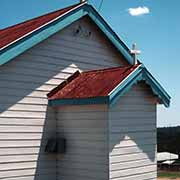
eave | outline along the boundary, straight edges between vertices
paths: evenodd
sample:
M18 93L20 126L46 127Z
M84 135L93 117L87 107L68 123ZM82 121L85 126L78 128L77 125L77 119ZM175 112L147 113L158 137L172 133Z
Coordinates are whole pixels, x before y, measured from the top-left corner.
M92 19L105 35L114 45L124 57L130 65L131 64L133 63L133 59L128 48L125 44L117 35L105 21L92 6L85 3L83 3L72 10L64 14L50 22L37 29L17 40L2 48L1 47L0 54L0 65L2 65L8 62L17 56L21 54L27 50L51 36L69 25L79 19L87 15Z
M98 104L108 104L109 106L113 106L124 94L128 92L133 85L141 81L143 81L150 86L154 95L158 97L160 103L161 102L165 107L169 107L170 103L170 97L167 93L162 87L156 80L142 64L141 64L130 74L120 83L106 96L102 97L82 98L75 98L65 99L67 98L59 99L50 99L49 101L49 105L51 106L70 105L79 105Z

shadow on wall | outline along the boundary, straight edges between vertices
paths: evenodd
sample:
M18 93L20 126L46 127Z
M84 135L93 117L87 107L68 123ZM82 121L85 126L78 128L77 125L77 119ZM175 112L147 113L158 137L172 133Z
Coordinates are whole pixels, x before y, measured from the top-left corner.
M119 65L119 59L124 60L122 58L107 40L103 40L102 32L95 26L87 25L89 22L86 18L83 27L87 26L90 31L94 32L91 41L77 37L72 37L72 31L80 22L67 29L60 33L63 38L59 38L60 34L57 34L27 51L10 62L0 67L0 179L5 178L13 178L13 180L20 180L21 178L28 177L28 180L40 180L53 179L54 175L55 158L56 157L44 154L44 144L46 144L47 139L53 137L55 132L54 130L55 126L53 111L50 107L47 107L47 99L46 94L77 70L77 67L82 70L110 67ZM68 52L71 47L72 52ZM113 51L114 56L110 52ZM100 62L96 60L100 58ZM96 42L95 41L99 43L98 47Z
M131 90L120 99L118 103L111 108L109 113L110 125L110 141L109 150L111 161L112 169L116 169L115 163L119 163L118 170L126 169L126 165L129 169L133 168L136 168L146 167L146 170L144 170L144 173L154 171L155 173L156 167L156 104L149 100L154 98L151 90L146 86L142 84L134 85ZM127 171L127 175L133 175L135 173L135 169L133 171ZM118 176L124 176L122 174ZM140 173L140 169L138 173Z
M69 66L71 73L68 73L66 68L57 65L53 65L54 69L50 70L43 69L43 67L39 67L40 63L35 66L31 66L33 64L30 60L26 60L24 55L22 55L16 59L0 67L0 134L0 178L14 178L18 180L27 176L32 180L44 180L55 179L56 173L55 169L56 167L56 156L44 153L44 148L48 139L56 136L56 123L54 115L54 110L47 106L47 99L46 94L60 83L66 78L70 76L72 72L78 70L69 63ZM44 67L46 64L41 63Z

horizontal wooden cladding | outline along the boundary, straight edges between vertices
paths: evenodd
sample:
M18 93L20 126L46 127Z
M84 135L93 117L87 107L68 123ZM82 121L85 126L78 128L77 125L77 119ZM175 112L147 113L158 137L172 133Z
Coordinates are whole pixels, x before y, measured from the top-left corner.
M111 136L109 138L110 142L116 141L117 142L118 140L122 140L123 141L137 139L137 140L141 139L152 138L156 138L156 131L149 130L151 131L139 132L131 132L126 134L126 133L111 134Z
M125 132L123 133L134 132L143 132L150 131L150 130L154 131L156 130L156 126L154 125L144 125L140 126L136 126L132 127L134 126L130 127L126 126L122 127L114 126L112 127L110 132L113 133L120 133Z
M24 133L22 132L27 133L40 133L45 132L45 133L55 129L55 125L53 121L50 124L48 121L47 125L49 125L45 127L40 125L41 126L36 125L38 126L34 125L0 125L0 132L3 133ZM31 120L30 118L29 120Z
M110 156L110 163L112 164L124 162L134 161L144 159L149 159L149 162L152 162L150 161L154 162L156 158L155 157L155 153L153 150L152 152L148 151L146 152L136 153L132 154L118 155Z
M65 69L68 67L76 69L80 69L85 71L91 69L101 69L107 67L113 67L116 65L110 62L108 64L107 62L103 63L99 63L102 61L89 61L89 58L85 58L77 56L70 55L65 53L62 53L61 57L59 57L55 56L55 57L50 54L43 54L36 52L32 52L34 53L27 53L24 57L25 59L30 60L31 60L33 56L33 58L32 62L42 63L44 64L55 65L58 67L62 67L60 68ZM55 76L52 77L60 77L55 75ZM23 60L24 59L20 57L20 59L21 59ZM43 76L46 77L47 75ZM67 73L67 71L64 72ZM71 70L70 72L72 73Z
M146 111L139 111L135 110L133 111L129 111L129 114L128 111L124 111L120 112L121 111L117 112L111 112L109 113L109 117L111 120L112 121L115 119L119 119L117 118L121 119L122 118L123 120L123 116L125 119L125 117L132 121L133 121L133 117L134 118L136 119L139 118L145 118L143 119L147 118L151 118L156 117L156 113L153 111L148 111L150 112ZM156 121L153 119L152 119L152 120ZM132 119L130 119L131 117Z
M3 132L10 133L8 132L15 133L42 133L44 129L44 127L42 126L15 126L17 125L13 126L8 126L4 125L2 126L1 124L0 128L0 132L3 133ZM48 130L50 130L49 127Z
M107 128L107 113L105 113L107 106L89 106L80 107L82 106L76 107L71 106L69 107L63 106L57 109L58 113L57 127L58 135L59 137L64 136L67 140L67 150L66 154L62 156L58 156L58 174L60 178L69 179L71 176L74 179L108 179L108 159ZM102 119L97 121L98 118Z
M52 179L56 179L56 174L54 173L50 174L45 174L39 175L41 174L37 175L32 174L34 175L28 175L26 176L22 175L14 177L7 177L4 179L9 180L35 180L35 178L38 179L48 180Z
M94 120L101 119L107 119L107 113L101 112L99 112L98 110L94 112L81 112L77 113L71 112L68 113L67 111L66 113L60 112L58 114L59 118L66 120L72 120L72 121L76 120L85 119L91 120L96 119Z
M47 98L29 97L13 96L0 96L1 102L3 104L13 104L11 103L15 104L14 102L18 103L27 104L36 104L40 105L38 104L42 105L40 104L46 105L48 104L48 100Z
M0 140L0 148L15 147L39 147L47 141L45 139L43 142L40 140Z
M63 120L65 121L60 121L62 122L58 123L59 127L64 126L66 126L67 124L68 128L95 128L93 127L100 128L104 128L108 125L105 125L108 123L104 120L105 121L97 120L96 121L90 120L73 120L71 121L67 120Z
M70 179L77 180L86 180L84 179L88 180L92 180L92 178L90 177L78 176L70 175L66 174L68 175L59 175L57 179L58 180L72 180ZM106 177L106 179L107 179L107 178Z
M48 118L48 120L47 120L43 118L39 118L23 117L24 118L20 117L19 118L17 117L0 117L0 125L4 125L19 126L29 126L27 125L34 126L45 126L43 125L51 123L55 120L52 118L53 119Z
M105 49L105 47L107 51L108 49L109 51L110 43L109 44L102 35L103 34L99 35L100 30L99 32L99 29L97 32L97 28L95 31L94 29L90 31L94 32L93 36L95 36L91 39L92 38L84 38L80 36L78 37L73 35L74 29L77 28L78 24L73 24L75 25L71 25L69 28L62 32L53 36L52 35L52 40L57 39L59 40L64 39L64 40L73 42L78 44L81 43L84 45L84 44L93 46L96 50L97 47ZM87 23L85 24L84 25L85 21L84 21L82 25L87 27ZM62 33L63 35L60 34ZM111 46L112 48L112 45Z
M24 104L16 103L18 104L10 105L9 103L9 107L8 110L13 111L29 111L33 112L31 111L36 112L46 112L47 110L47 105L40 105L36 104L38 105L28 104ZM8 106L8 104L2 104L2 107L1 105L0 110Z
M38 169L34 168L31 169L16 170L4 171L0 171L0 179L8 178L13 177L23 176L36 175L41 174L45 175L52 174L56 173L56 172L55 168L41 169L40 169L38 173Z
M103 119L107 119L107 115L102 115L106 110L107 107L97 110L96 106L92 107L91 114L87 109L81 109L82 113L79 116L74 113L77 109L72 107L68 116L68 110L64 107L64 113L58 115L59 120L56 126L54 113L47 108L48 101L46 95L49 91L55 87L77 70L87 70L118 66L121 65L121 56L106 42L100 38L96 39L98 36L93 35L93 39L84 39L80 37L73 37L64 29L62 34L59 33L29 50L1 68L0 75L0 100L1 98L0 115L0 179L13 180L48 180L61 178L65 180L70 179L77 180L108 179L108 152L106 140L107 136L107 129L105 124L101 124ZM67 136L67 154L64 156L51 156L44 152L44 148L48 138L54 135L56 127L58 128L58 136ZM97 118L101 119L98 124L94 123ZM85 121L89 125L85 126ZM68 168L68 163L72 168ZM91 115L93 113L98 115ZM62 175L62 169L64 170Z
M40 161L42 162L36 161L29 161L27 162L22 162L8 163L4 163L0 164L0 172L4 171L13 170L17 170L32 169L37 168L37 171L41 169L54 168L55 170L55 166L56 166L52 160L52 162L50 161L49 160L47 164L47 161Z
M136 146L134 145L140 146L144 144L153 144L151 145L155 144L156 140L155 138L151 137L142 139L140 138L141 139L136 139L135 137L133 138L132 136L132 139L126 140L121 139L117 140L115 140L111 141L109 145L110 145L110 147L112 146L114 148L121 147Z
M82 141L87 141L85 142L92 141L103 141L107 139L106 134L106 132L102 133L101 132L97 133L87 133L89 132L82 133L80 132L74 133L69 132L65 134L67 139L71 141L77 141L75 140ZM63 136L63 132L60 131L56 134L58 134L58 138L59 137Z
M58 170L61 171L62 171L62 167L66 172L66 169L70 169L69 168L73 171L75 171L79 169L83 170L87 170L96 172L97 170L101 169L100 173L101 172L103 172L107 173L109 169L108 168L108 163L106 167L104 167L104 164L102 164L90 163L86 165L76 162L71 162L71 164L65 161L63 162L59 162L58 165Z
M47 73L46 75L40 74L40 79L43 77L47 77L52 78L57 74L62 73L62 77L59 76L59 78L63 78L63 76L64 74L67 78L67 74L70 74L76 71L78 68L74 63L74 65L71 63L68 65L67 66L63 65L58 65L47 63L42 63L37 60L38 61L33 60L33 55L32 58L31 56L32 60L26 60L26 56L24 57L25 56L21 57L20 55L20 59L18 56L17 58L18 62L16 62L14 61L8 64L5 67L2 71L1 73L3 74L4 73L8 70L10 70L11 74L15 68L16 69L20 69L21 67L21 71L15 73L22 73L26 71L23 71L23 68L28 68L28 66L30 71L35 72L35 73L36 76L36 71L43 72L47 71ZM30 75L33 76L34 74L32 73L28 75ZM60 57L59 56L59 60L61 63L60 58ZM37 55L38 55L39 50L38 52L37 50ZM48 56L48 52L46 52L47 54ZM35 56L36 54L36 53L34 54ZM58 55L61 56L60 54ZM11 71L12 69L12 72Z
M50 51L40 49L37 51L35 51L30 54L27 54L24 58L21 57L17 60L21 59L19 63L15 64L15 67L22 68L29 68L36 72L38 69L35 65L36 64L39 66L39 71L42 72L47 70L49 73L43 76L46 77L47 75L51 75L51 77L55 76L58 73L72 73L78 69L86 70L95 68L97 69L107 67L111 67L118 66L118 64L115 64L111 61L107 62L100 58L99 62L98 60L97 62L97 58L93 60L94 59L86 57L80 56L76 56L72 54L68 54L61 52L49 50ZM26 63L22 60L26 59L30 61ZM11 68L12 64L8 64L9 68ZM32 60L30 60L30 56L32 56ZM19 71L22 73L25 71ZM44 75L40 74L40 77Z
M122 155L131 154L137 153L141 153L149 151L152 152L156 149L156 145L154 144L155 145L151 144L146 144L142 145L141 143L140 148L137 144L133 146L115 147L113 147L113 150L110 150L110 156Z
M12 111L13 110L8 110L0 113L0 117L8 117L12 118L11 117L21 118L25 117L24 118L28 117L35 118L54 118L54 114L50 112L49 113L45 111L44 112L40 112L30 111L24 110L16 111L18 110Z
M11 133L7 132L9 133L4 133L0 132L0 140L39 140L43 138L41 137L45 138L44 137L43 133ZM47 135L46 136L47 138Z
M97 170L83 169L71 169L71 166L70 168L64 169L65 168L59 169L59 177L64 176L70 176L81 177L79 178L84 177L84 179L88 178L97 179L106 179L108 178L108 174L106 170L106 172L96 169ZM99 168L102 169L103 169L103 167Z
M84 43L80 43L82 42L77 43L70 41L69 41L68 37L60 38L55 38L47 40L48 44L49 45L45 47L48 48L52 48L59 51L58 46L64 47L60 50L66 53L68 53L67 49L73 49L72 53L76 51L78 52L83 50L87 52L87 55L91 56L93 52L93 54L98 54L98 55L103 57L107 59L108 56L110 59L114 58L118 59L117 55L115 55L109 52L108 50L109 50L106 46L102 47L97 47L93 45L91 45Z
M128 176L124 177L126 176L123 177L121 177L109 178L112 180L136 180L134 179L143 180L157 180L157 171L150 171L152 172L141 173L143 174L140 173Z
M80 55L88 57L95 58L95 57L104 59L108 60L108 57L110 60L108 61L113 62L112 60L116 59L115 60L119 59L118 54L113 54L112 51L110 51L104 43L104 47L100 48L88 43L82 45L81 43L75 42L68 42L68 36L60 38L62 37L53 38L53 42L52 39L47 41L49 42L48 43L47 42L45 47L42 43L39 47L40 48L47 49L45 48L61 52L68 53L70 52L67 50L71 49L71 54L78 55ZM97 56L93 55L96 54ZM58 47L61 46L61 48ZM80 51L84 50L83 51L83 52ZM71 41L73 38L72 36L72 38Z
M78 28L76 27L69 27L68 31L61 33L64 35L57 34L46 40L47 43L54 43L63 46L65 43L65 47L73 48L82 49L85 51L89 51L99 53L103 52L104 54L107 50L108 51L107 56L109 52L109 50L113 51L112 46L102 35L98 35L97 32L93 33L93 38L91 35L91 38L84 38L79 36L77 39L77 36L73 34L75 28ZM116 57L120 54L117 53L113 54L112 52L111 55L112 56ZM76 44L78 45L76 48ZM82 25L85 26L87 25ZM93 31L95 30L90 30ZM88 48L89 47L91 48Z
M105 158L107 159L108 154L106 150L105 151L104 147L85 147L83 148L82 146L82 148L78 146L79 147L70 147L72 148L68 147L66 150L66 153L71 156L76 155L80 156L81 155L83 156L81 157L90 156L106 156ZM58 155L60 158L61 159L61 155ZM61 163L61 162L60 160L60 165Z
M4 112L0 113L0 116L1 118L4 117L4 114L9 114L9 116L7 115L9 117L17 117L18 119L18 116L11 116L11 114L16 113L16 112L20 114L21 115L22 112L25 116L19 116L19 118L23 118L27 117L34 118L44 118L44 116L39 116L43 114L44 115L48 117L53 117L54 115L54 110L50 110L51 107L48 107L48 106L44 104L45 105L37 104L28 104L22 103L24 104L18 103L14 105L12 105L5 111L2 110L4 109L2 108L8 107L8 104L2 104L1 108L0 106L0 111L2 111ZM38 116L35 117L33 115L32 117L27 114L28 113L32 113L31 114L33 113Z
M60 80L67 79L71 74L80 69L81 70L100 69L110 67L108 66L101 66L90 64L88 65L84 63L74 63L74 65L71 61L71 63L66 66L67 65L62 65L61 67L58 65L56 65L56 69L52 70L46 69L39 69L38 66L37 66L33 68L28 68L28 65L26 66L21 65L16 67L16 68L12 65L8 68L1 71L0 74L2 74L4 76L4 80L7 76L7 71L10 67L11 73L12 74L24 76L24 79L29 79L30 82L32 78L33 80L35 76L39 78L34 82L40 83L41 82L49 84L51 84L47 82L52 79L53 80L59 79ZM54 62L55 60L56 59L52 57L42 56L38 57L37 55L29 55L29 60L32 65L33 61L35 65L35 63L31 58L40 60L40 58L43 59L49 59L48 62ZM62 60L57 58L57 61L63 63ZM23 57L22 61L25 60ZM43 63L46 64L46 62Z
M85 133L96 133L94 134L99 133L103 133L107 132L107 130L102 128L87 128L89 127L83 128L77 128L79 127L75 128L73 127L71 128L65 129L65 133L80 133L78 132ZM63 131L64 128L62 127L58 127L58 131L61 132L59 131Z
M103 153L100 157L100 155L96 155L95 157L95 155L91 156L84 155L78 154L80 155L76 154L78 155L74 154L72 155L68 154L64 154L66 155L60 156L59 155L58 160L59 162L57 163L66 162L70 162L68 163L75 162L79 162L79 163L81 162L83 166L83 163L85 167L86 165L86 163L94 163L107 165L108 163L108 156L104 156L104 155Z
M25 94L27 98L28 97L32 97L36 98L34 97L41 98L47 98L47 95L49 91L47 90L40 91L42 90L25 89L24 87L15 87L12 89L4 87L1 87L0 91L0 95L3 96L14 96L21 97L22 99L22 94Z
M110 52L109 54L102 52L97 54L93 52L87 51L85 52L79 49L71 48L71 50L70 52L68 47L62 46L61 48L57 49L58 47L51 43L46 46L42 47L38 47L40 48L38 50L34 50L31 54L35 54L34 53L41 55L39 54L47 55L51 55L53 57L60 57L59 54L63 55L62 56L62 57L67 58L74 60L75 59L70 56L79 57L80 61L82 58L86 60L87 59L91 59L93 64L97 63L96 59L101 59L102 64L106 64L104 65L110 64L108 65L112 64L113 66L113 62L116 62L118 66L118 58L116 57L111 56ZM49 54L47 53L48 51L49 53ZM81 60L80 62L82 62Z
M41 146L34 147L36 146L24 147L22 147L22 143L20 147L6 147L0 148L0 156L9 155L20 155L25 154L23 155L30 154L37 154L41 151L44 151L44 146L39 147Z
M7 87L5 88L21 87L25 89L33 90L31 89L38 90L48 90L46 91L50 90L49 91L57 86L60 83L56 84L52 84L54 85L50 84L36 83L32 82L30 83L21 81L17 82L19 81L12 81L10 82L9 80L9 82L6 80L1 80L0 88ZM61 81L63 80L59 81L59 82L63 82ZM30 90L29 92L31 92Z
M155 160L154 162L150 162L148 158L146 158L142 159L133 161L121 162L119 163L111 164L110 168L111 172L115 172L121 170L134 168L147 166L150 165L156 165Z
M118 101L116 105L111 108L109 112L109 141L110 139L109 147L110 175L110 179L115 180L132 180L136 179L141 180L147 179L148 180L156 178L156 106L152 100L153 96L149 88L145 85L141 85L137 84Z
M52 77L49 81L49 78L45 77L41 77L41 76L37 78L37 76L31 75L18 74L14 73L15 74L6 75L8 74L3 74L0 76L0 80L7 81L15 81L25 83L34 84L32 85L36 84L41 85L42 83L44 84L53 85L57 85L61 83L66 79L64 78L69 76L69 74L67 74L64 75L65 77L62 76L58 78L56 78Z
M147 117L149 118L143 117L139 117L139 118L137 117L136 119L136 117L132 120L128 120L128 118L124 117L123 118L115 119L111 120L110 126L112 127L115 126L115 127L120 125L121 126L125 126L125 127L129 126L130 128L134 126L138 126L149 125L156 125L156 122L154 121L152 121L152 117Z
M38 77L35 82L41 84L39 83L44 83L51 79L57 79L61 80L66 79L74 72L78 70L78 68L76 67L71 67L72 65L68 67L64 68L69 72L63 72L65 71L64 69L60 70L55 70L53 71L41 69L35 68L31 68L27 69L27 67L23 67L19 66L15 67L12 64L10 67L6 67L6 69L2 69L2 71L0 73L4 78L3 79L7 78L10 79L14 73L15 77L22 76L24 76L24 83L25 79L29 79L30 83L31 82L33 81L30 79L34 79L34 77ZM7 76L7 72L10 68L10 77ZM22 79L16 79L20 81Z
M0 164L4 163L8 163L23 162L38 161L39 161L40 164L40 161L52 161L52 162L56 160L56 156L43 154L42 155L36 154L27 154L25 155L8 155L0 156ZM49 162L45 162L43 163L47 163Z
M108 51L110 46L108 43L105 43L106 45L103 44L104 40L103 41L99 39L98 42L91 39L86 39L79 37L77 38L76 36L72 35L73 29L75 28L70 28L69 30L71 31L71 35L70 37L69 33L63 32L63 36L57 33L57 34L46 40L47 43L58 43L62 42L62 43L66 42L65 44L67 43L71 45L72 43L73 47L74 47L77 43L80 47L81 45L83 50L86 46L87 47L91 46L93 49L93 50L102 51L102 50L104 51Z
M129 169L118 171L114 171L110 173L110 179L118 178L121 177L125 177L135 175L140 173L143 177L143 174L147 174L145 173L156 171L157 167L156 165L146 165L146 166L134 168L133 169Z
M94 105L75 105L77 106L71 105L65 106L61 106L57 108L58 110L59 116L61 116L61 114L72 113L78 114L81 113L102 112L107 112L108 108L108 105L104 104L100 105L96 105L92 104Z

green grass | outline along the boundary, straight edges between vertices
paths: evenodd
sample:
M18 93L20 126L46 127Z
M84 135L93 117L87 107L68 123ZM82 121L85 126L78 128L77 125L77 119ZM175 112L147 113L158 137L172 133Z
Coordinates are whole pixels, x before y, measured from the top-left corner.
M161 178L166 178L173 179L180 178L180 172L165 172L161 171L163 172L158 172L158 177Z

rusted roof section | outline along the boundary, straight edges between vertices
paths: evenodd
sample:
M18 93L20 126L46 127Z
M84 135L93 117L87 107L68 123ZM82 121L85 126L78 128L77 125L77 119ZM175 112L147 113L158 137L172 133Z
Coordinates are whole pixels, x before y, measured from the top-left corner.
M77 72L70 77L70 80L65 81L56 88L51 91L48 95L49 100L60 99L69 99L86 98L101 97L105 97L114 89L129 75L140 65L138 63L137 65L122 67L104 69L100 70L96 70L79 73Z
M49 22L66 13L76 7L80 5L81 4L77 4L72 6L47 14L33 19L32 19L16 25L0 30L0 49L15 41L29 33L44 25Z

